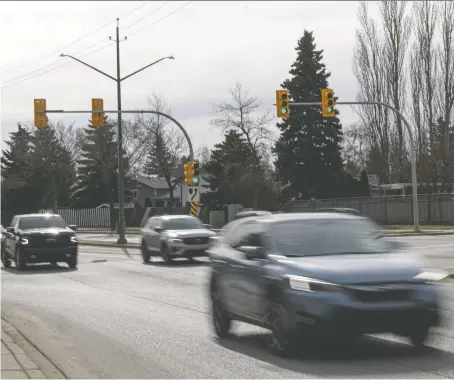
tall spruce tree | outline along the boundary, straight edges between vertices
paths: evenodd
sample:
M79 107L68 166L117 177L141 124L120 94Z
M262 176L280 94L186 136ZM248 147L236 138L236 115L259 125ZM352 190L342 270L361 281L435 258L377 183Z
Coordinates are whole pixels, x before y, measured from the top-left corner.
M322 118L320 106L312 107L295 107L290 109L290 117L277 124L281 134L275 146L274 152L277 157L275 165L278 176L284 187L284 192L287 198L307 199L313 197L320 199L345 195L345 179L341 154L342 128L338 118ZM281 86L289 91L289 97L291 102L308 102L319 101L321 89L328 87L328 79L331 74L327 72L325 66L322 62L322 50L317 50L312 32L304 31L303 37L299 40L296 48L297 58L291 67L290 73L293 78L285 80Z
M3 225L8 225L13 215L19 213L34 212L39 205L39 199L34 198L33 189L33 184L31 177L33 172L31 154L32 149L31 138L31 133L19 123L17 131L10 133L10 139L6 143L7 149L2 151L1 166L1 173L2 177L1 184L1 216Z
M77 173L76 182L73 188L73 202L76 207L83 207L87 208L96 207L103 203L109 203L111 212L111 222L113 227L115 222L114 207L114 203L118 201L118 160L116 136L113 122L106 117L104 126L99 128L88 125L84 130L85 134L83 143L81 149L81 158L77 163ZM128 168L128 163L126 159L124 164L125 172Z
M40 197L41 203L41 208L57 210L60 207L68 207L70 203L71 186L74 180L74 166L71 159L71 154L61 143L58 139L53 125L50 125L46 128L36 128L32 136L32 150L31 155L34 165L33 182L36 188L35 195Z
M216 145L212 151L210 160L206 163L205 168L210 175L210 188L215 192L212 196L212 202L220 204L242 204L246 207L251 207L253 202L249 181L250 171L246 163L250 162L255 159L254 154L250 149L245 139L236 130L230 130L225 135L224 141Z

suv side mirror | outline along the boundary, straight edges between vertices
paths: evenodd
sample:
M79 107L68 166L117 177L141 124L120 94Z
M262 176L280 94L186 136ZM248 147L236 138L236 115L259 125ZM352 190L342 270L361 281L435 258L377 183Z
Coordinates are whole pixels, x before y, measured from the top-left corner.
M154 228L154 231L160 233L162 232L162 227L160 227L158 226Z
M246 254L247 259L251 260L258 259L262 259L265 257L263 247L247 246L241 246L237 248L237 250Z
M69 225L68 227L74 231L77 231L77 225Z
M6 230L6 232L10 233L14 233L15 231L14 227L7 227Z

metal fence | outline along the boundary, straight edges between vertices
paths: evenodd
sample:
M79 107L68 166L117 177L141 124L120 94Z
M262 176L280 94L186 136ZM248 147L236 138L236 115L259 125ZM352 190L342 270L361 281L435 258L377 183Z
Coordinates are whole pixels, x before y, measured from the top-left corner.
M370 197L329 199L301 201L294 201L287 207L285 211L290 212L311 212L323 208L335 207L344 208L352 208L356 209L364 216L369 217L378 222L383 224L396 223L413 223L413 217L412 198L410 194L406 196L390 196ZM454 194L420 194L418 197L420 223L449 224L454 224Z
M74 224L80 227L91 227L110 228L110 208L93 208L91 209L59 209L55 212L64 218L67 224ZM53 210L40 210L40 214L41 213L53 212Z

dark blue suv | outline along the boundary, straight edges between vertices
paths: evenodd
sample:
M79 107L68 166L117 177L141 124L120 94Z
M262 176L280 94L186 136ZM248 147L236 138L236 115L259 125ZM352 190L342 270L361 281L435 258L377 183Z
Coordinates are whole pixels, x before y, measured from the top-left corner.
M439 309L436 283L448 275L444 272L426 268L421 258L383 238L379 227L369 219L354 215L338 213L294 213L251 217L237 220L227 225L209 251L212 267L210 286L213 322L217 335L223 339L228 335L232 319L245 322L272 330L267 344L275 353L288 354L311 337L340 338L354 338L367 333L393 333L408 337L416 345L422 345L428 336L430 328L439 323Z

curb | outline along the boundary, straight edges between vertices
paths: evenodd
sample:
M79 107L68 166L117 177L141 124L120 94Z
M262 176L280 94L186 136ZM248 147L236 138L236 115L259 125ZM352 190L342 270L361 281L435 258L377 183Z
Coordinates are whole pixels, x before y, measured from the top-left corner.
M140 244L138 243L133 243L119 244L110 242L92 241L84 241L79 240L79 245L90 246L110 247L117 248L140 248Z
M441 231L437 232L437 231L416 232L410 231L405 231L407 232L385 233L384 236L394 237L401 236L435 236L450 235L454 235L454 231Z
M28 357L29 361L28 365L33 364L39 369L37 370L26 369L21 363L21 365L28 377L35 378L40 378L38 374L44 375L44 378L51 379L65 379L67 378L63 372L56 365L51 362L47 356L43 353L29 340L9 322L2 316L1 319L2 331L12 339L12 343L15 343L17 349L23 350L22 354ZM13 356L17 355L18 350ZM38 377L32 377L33 375ZM32 372L37 371L39 372Z

